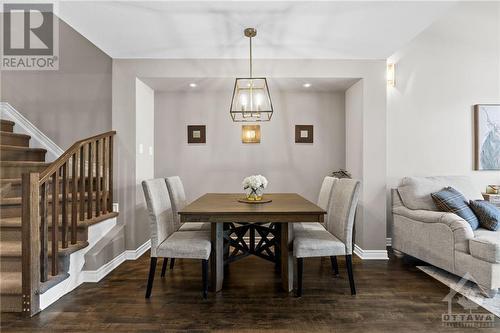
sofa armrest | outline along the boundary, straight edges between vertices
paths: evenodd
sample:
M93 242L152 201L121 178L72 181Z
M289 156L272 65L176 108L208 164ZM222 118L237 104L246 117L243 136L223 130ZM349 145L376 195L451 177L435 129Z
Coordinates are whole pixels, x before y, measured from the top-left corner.
M500 244L492 242L491 241L478 238L474 238L469 241L470 252L472 256L481 260L496 264L500 262Z
M453 233L455 242L455 248L464 252L469 252L468 240L474 238L474 233L469 223L457 215L452 213L434 211L424 210L411 210L404 206L393 207L393 214L402 216L417 221L428 223L441 223L447 225Z

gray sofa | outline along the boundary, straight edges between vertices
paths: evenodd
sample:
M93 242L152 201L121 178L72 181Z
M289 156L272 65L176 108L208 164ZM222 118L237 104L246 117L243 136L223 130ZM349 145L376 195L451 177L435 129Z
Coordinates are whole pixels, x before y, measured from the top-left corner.
M403 179L397 189L392 189L392 207L393 217L392 246L397 255L407 254L462 277L468 272L488 296L493 297L500 287L500 230L496 232L481 228L474 231L467 222L455 214L440 212L435 205L430 194L438 191L447 186L451 186L459 191L469 200L483 199L480 191L475 189L468 177L453 176L449 177L407 177Z

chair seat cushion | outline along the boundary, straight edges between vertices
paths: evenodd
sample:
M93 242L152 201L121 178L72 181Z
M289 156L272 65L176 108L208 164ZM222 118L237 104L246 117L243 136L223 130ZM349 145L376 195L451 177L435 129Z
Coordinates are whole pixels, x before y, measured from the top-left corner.
M196 222L188 222L182 224L178 231L207 231L211 230L211 225L210 223Z
M206 231L181 231L183 232L176 231L159 245L156 252L159 257L177 258L196 259L208 259L210 255L211 249L210 232Z
M326 230L323 224L316 222L304 222L302 223L293 223L293 227L294 233L300 232L304 230Z
M333 256L346 254L346 247L343 242L330 233L330 232L323 228L322 230L304 229L296 232L293 245L294 256L298 258L311 257Z

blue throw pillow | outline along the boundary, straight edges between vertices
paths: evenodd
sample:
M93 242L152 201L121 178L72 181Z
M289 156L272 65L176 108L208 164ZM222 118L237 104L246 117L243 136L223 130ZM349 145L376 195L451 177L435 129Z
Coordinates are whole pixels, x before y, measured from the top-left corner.
M470 224L472 228L472 230L476 230L479 226L479 220L469 206L466 198L458 191L451 187L447 187L442 190L431 195L436 205L441 211L454 213L462 218Z
M483 200L478 200L472 201L470 201L470 206L479 219L480 226L489 230L493 231L497 231L500 226L500 209L488 202Z

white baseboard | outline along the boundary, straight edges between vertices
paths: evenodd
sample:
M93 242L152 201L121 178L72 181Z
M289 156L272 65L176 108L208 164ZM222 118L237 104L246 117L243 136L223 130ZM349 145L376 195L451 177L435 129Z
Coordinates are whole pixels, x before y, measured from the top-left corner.
M390 259L388 257L387 250L365 250L361 249L358 245L354 244L354 252L357 256L363 260L386 260ZM386 246L391 246L392 240L391 238L386 238ZM247 242L249 242L249 236L244 236L243 239ZM258 238L260 241L260 237L256 237L256 241Z
M26 134L31 136L31 146L37 148L43 148L47 150L47 162L53 161L63 154L64 150L61 148L42 132L38 128L7 102L0 102L1 119L10 120L15 122L15 133Z
M388 257L387 250L364 250L359 247L359 246L355 244L354 247L354 252L357 256L363 260L386 260L390 259Z
M146 251L150 249L151 245L151 241L149 240L135 250L126 250L117 256L112 260L99 268L99 269L91 271L82 271L82 278L83 282L89 282L94 283L98 282L106 276L112 271L120 265L127 260L135 260L142 256Z
M135 250L126 250L125 252L126 260L135 260L139 258L140 257L151 248L151 240L149 240L145 242L145 243Z

